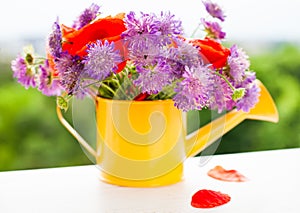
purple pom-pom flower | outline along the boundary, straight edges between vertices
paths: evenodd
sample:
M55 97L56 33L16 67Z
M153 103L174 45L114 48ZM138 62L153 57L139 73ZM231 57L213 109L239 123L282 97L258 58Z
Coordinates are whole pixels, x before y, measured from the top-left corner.
M92 78L100 81L104 79L117 70L117 66L122 60L118 50L115 50L114 44L113 42L109 43L106 39L103 44L99 39L95 43L88 45L88 51L87 49L88 54L84 61L83 60L85 67L85 73Z

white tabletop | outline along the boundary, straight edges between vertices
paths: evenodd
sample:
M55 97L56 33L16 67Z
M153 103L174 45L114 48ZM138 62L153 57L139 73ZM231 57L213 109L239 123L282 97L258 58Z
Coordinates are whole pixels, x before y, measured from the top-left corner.
M168 213L203 212L240 212L263 213L275 212L296 213L300 212L299 202L300 198L300 148L294 149L254 152L237 154L217 155L205 158L190 158L185 163L185 179L181 182L170 186L154 188L136 188L120 187L104 183L99 180L99 171L94 165L86 166L46 169L5 172L0 172L0 213L101 213L106 212L119 213ZM228 204L212 209L201 209L193 208L190 204L192 194L201 189L209 189L222 192L231 195L231 200ZM221 165L226 169L236 169L251 180L239 183L219 181L207 176L207 171L217 165ZM205 160L209 161L202 165Z

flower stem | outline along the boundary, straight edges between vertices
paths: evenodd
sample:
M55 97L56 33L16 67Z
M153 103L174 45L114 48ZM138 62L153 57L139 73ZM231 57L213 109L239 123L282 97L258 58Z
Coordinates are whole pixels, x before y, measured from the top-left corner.
M224 80L225 80L225 81L229 86L232 90L233 92L235 89L233 86L226 77L217 72L215 72L216 75L220 77Z
M102 82L101 85L101 87L103 87L113 94L114 96L116 94L114 90L109 87L109 86Z
M199 23L192 33L191 36L191 38L193 38L200 27L201 24Z

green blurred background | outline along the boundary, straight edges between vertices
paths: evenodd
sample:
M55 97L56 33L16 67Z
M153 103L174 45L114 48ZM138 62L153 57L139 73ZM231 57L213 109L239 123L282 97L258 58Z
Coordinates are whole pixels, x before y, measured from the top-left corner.
M76 141L64 128L58 121L55 110L55 99L44 96L34 89L25 89L17 83L12 77L12 72L10 68L10 61L16 56L2 55L0 61L0 162L0 171L78 165L92 164ZM259 79L264 83L272 95L278 108L280 116L280 122L277 124L259 121L246 120L224 136L215 153L216 154L257 151L300 147L300 122L298 121L300 112L300 47L292 43L275 43L257 52L253 51L249 52L252 70L255 70ZM199 125L193 117L197 112L192 112L189 117L189 130L195 129ZM211 112L201 112L203 117L210 117Z

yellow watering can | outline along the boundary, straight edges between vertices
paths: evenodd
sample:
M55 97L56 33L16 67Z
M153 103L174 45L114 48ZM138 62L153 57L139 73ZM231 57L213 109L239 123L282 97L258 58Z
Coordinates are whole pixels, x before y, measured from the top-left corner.
M57 107L57 114L60 121L87 151L96 159L96 163L99 167L101 171L101 179L106 182L113 184L124 186L143 187L148 187L168 185L181 181L183 174L183 163L186 158L194 156L218 139L227 132L246 119L251 119L278 122L278 113L272 98L267 90L262 83L258 81L261 91L259 102L248 114L242 111L233 110L213 121L196 131L186 136L186 122L184 114L174 106L174 102L170 100L142 101L131 101L104 99L99 97L95 98L97 129L97 143L96 150L91 147L64 118L59 107Z

